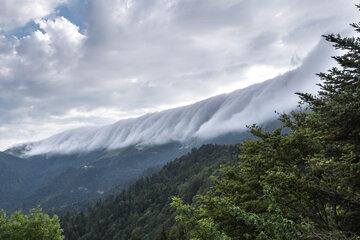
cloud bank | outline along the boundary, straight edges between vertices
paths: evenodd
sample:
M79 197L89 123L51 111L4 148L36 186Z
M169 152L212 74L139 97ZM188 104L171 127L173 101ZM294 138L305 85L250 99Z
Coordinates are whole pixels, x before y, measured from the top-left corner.
M332 32L343 32L349 22L356 21L357 12L354 7L355 1L329 0L296 0L292 1L234 0L219 1L207 0L157 0L153 1L141 0L132 1L128 0L86 0L6 1L0 2L0 147L4 149L10 144L44 138L54 133L80 126L91 126L111 123L120 119L191 103L220 93L227 92L269 79L298 67L318 42L321 34ZM296 78L300 87L305 79ZM207 130L204 125L199 133ZM221 114L212 119L221 119ZM233 125L229 119L228 126Z
M313 86L319 81L313 72L323 71L329 68L331 64L322 59L330 57L331 52L328 46L322 42L312 51L301 66L276 78L227 94L220 95L186 106L149 114L136 118L121 120L113 124L100 127L89 127L69 130L38 142L21 145L27 150L24 155L51 154L64 154L107 149L115 149L134 145L141 147L152 145L176 142L188 143L210 139L224 134L244 131L247 125L255 123L263 124L267 121L276 119L275 111L281 112L294 110L299 100L294 92L316 91Z

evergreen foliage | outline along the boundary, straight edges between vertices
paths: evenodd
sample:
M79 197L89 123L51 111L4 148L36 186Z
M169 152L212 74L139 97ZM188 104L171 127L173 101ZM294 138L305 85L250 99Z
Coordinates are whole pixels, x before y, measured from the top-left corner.
M106 240L111 239L169 239L177 239L184 235L182 227L175 224L175 211L170 207L171 197L175 195L181 196L187 203L191 203L192 199L196 194L204 192L210 185L209 177L215 174L221 164L229 163L235 160L238 154L238 148L234 146L205 145L200 148L192 150L190 153L177 159L163 167L159 172L149 177L145 177L140 179L127 190L116 196L110 197L91 206L88 210L83 213L75 214L68 214L62 218L62 224L66 238L70 240L87 239L95 240L100 239Z
M336 48L345 51L343 55L334 57L338 65L327 72L318 74L322 81L319 93L315 95L304 93L298 93L301 100L300 111L284 114L279 118L285 126L272 132L265 131L255 125L250 127L251 131L258 139L244 142L241 147L238 165L222 167L222 174L214 180L215 186L206 193L197 197L197 201L191 205L183 203L179 198L174 198L172 204L177 210L177 220L185 229L186 234L185 239L315 239L360 239L360 79L360 37L345 37L332 34L324 37ZM360 24L352 24L356 32L360 32Z

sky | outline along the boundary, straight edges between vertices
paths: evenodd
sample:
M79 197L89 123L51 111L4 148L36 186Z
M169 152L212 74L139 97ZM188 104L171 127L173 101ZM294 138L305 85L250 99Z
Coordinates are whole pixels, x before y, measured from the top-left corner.
M38 140L59 132L77 127L108 124L118 120L191 103L219 94L229 92L269 79L298 67L326 33L349 33L349 23L358 21L360 14L354 6L357 1L351 0L154 0L0 0L0 150L17 143Z

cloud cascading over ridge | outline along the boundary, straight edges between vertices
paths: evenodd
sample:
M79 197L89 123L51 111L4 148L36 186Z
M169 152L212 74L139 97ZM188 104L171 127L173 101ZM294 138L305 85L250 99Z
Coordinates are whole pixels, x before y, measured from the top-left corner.
M119 119L193 102L217 94L230 91L263 81L297 67L320 40L320 35L329 32L346 32L347 24L356 20L355 1L329 0L262 1L258 0L196 1L180 0L133 1L115 0L103 1L99 0L5 1L0 2L0 146L4 148L9 145L21 141L35 140L66 129L81 126L111 123Z
M273 79L226 94L222 94L190 105L148 114L135 118L121 120L115 123L99 127L86 127L65 131L40 141L17 146L9 151L19 152L23 155L28 156L42 154L61 154L82 153L106 149L116 149L131 146L141 148L154 145L177 142L187 146L192 146L197 143L202 143L220 136L242 132L246 130L246 126L255 123L262 124L277 118L275 111L283 112L293 110L298 103L298 99L294 92L300 92L309 91L309 86L313 85L319 81L312 72L319 70L325 71L331 64L321 59L330 57L331 49L322 41L306 58L301 66Z

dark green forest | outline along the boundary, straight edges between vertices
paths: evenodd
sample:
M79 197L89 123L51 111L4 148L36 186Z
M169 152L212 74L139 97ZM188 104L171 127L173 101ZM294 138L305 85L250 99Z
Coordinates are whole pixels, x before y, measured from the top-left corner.
M186 204L180 197L173 198L172 206L177 209L176 221L185 229L184 239L360 239L360 80L360 38L346 37L332 34L323 37L336 48L343 51L343 55L333 57L339 65L326 72L319 74L321 81L319 94L298 93L301 101L298 111L279 116L284 126L272 132L265 131L255 125L250 127L251 131L258 139L244 142L241 146L241 151L237 164L223 167L219 177L214 178L214 187L204 194L196 196L194 203ZM360 24L351 24L356 32L360 32Z
M174 235L183 230L175 228L175 209L170 207L171 197L175 195L180 196L187 202L191 202L193 197L199 193L203 193L210 185L209 177L215 174L220 165L233 162L237 158L238 152L237 147L233 146L204 145L199 149L193 150L188 154L179 158L163 167L159 172L149 177L145 177L139 180L128 189L117 196L113 196L101 201L89 208L86 212L75 215L67 214L63 219L63 227L67 239L161 239L165 231Z
M62 223L64 228L66 239L252 239L360 239L360 68L360 37L345 37L332 34L323 37L337 49L342 50L342 55L333 57L338 65L325 73L318 74L321 82L318 94L299 93L300 105L298 110L288 114L284 113L279 116L284 126L270 132L266 131L255 125L248 127L256 139L245 141L237 147L227 146L205 146L167 165L158 173L150 177L139 180L125 192L97 203L84 212L78 214L65 216ZM360 33L360 24L351 24L356 33Z

